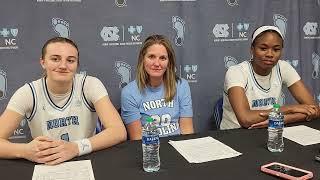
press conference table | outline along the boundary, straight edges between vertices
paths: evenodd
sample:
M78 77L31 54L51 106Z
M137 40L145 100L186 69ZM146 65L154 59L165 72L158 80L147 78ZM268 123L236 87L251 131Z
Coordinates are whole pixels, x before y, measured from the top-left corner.
M293 166L299 167L314 172L314 179L320 179L320 163L314 160L314 156L319 152L320 144L306 146L302 146L287 139L284 139L285 149L282 153L271 153L266 149L267 129L261 129L248 130L244 129L235 129L237 130L213 131L192 135L181 136L165 138L161 139L160 153L161 161L161 168L159 172L151 173L144 172L142 168L142 156L141 141L128 141L110 148L74 159L75 160L81 160L90 159L93 167L94 175L96 180L132 179L136 180L147 179L157 180L178 179L186 180L219 179L239 179L243 180L252 179L263 179L270 180L278 178L260 172L260 166L267 163L276 161ZM197 164L190 164L167 142L170 140L180 140L201 137L210 136L224 143L237 151L242 153L242 155L234 158L220 160ZM20 159L21 160L0 160L0 179L7 180L22 180L32 179L32 176L35 163ZM316 120L302 124L316 129L320 129L320 120ZM296 126L301 124L292 124Z

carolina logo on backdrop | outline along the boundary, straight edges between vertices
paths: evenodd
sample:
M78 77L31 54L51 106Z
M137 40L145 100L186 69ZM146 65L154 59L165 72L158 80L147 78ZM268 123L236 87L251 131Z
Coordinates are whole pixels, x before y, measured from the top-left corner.
M213 40L215 42L235 41L248 41L248 34L250 26L250 23L244 22L238 22L240 23L221 24L215 24L212 30L212 33L214 37Z
M228 5L233 7L234 6L239 6L239 0L226 0L228 4Z
M315 52L313 52L312 55L312 62L313 68L312 75L312 79L318 79L319 77L319 72L320 60L320 56Z
M197 73L199 65L197 64L188 64L184 65L180 65L179 68L179 73L180 77L186 79L188 82L193 83L197 83L198 81L198 77Z
M11 139L25 139L27 138L27 134L26 133L28 130L29 129L27 124L27 120L25 119L23 119L20 123L18 128L14 131L12 136L8 138Z
M280 14L274 14L273 17L274 25L278 27L283 36L285 37L286 33L287 23L287 18L284 16Z
M126 4L127 0L115 0L115 2L116 6L122 8L120 7L124 7L127 6L127 2Z
M140 45L142 44L143 26L141 25L123 25L119 26L105 26L101 29L100 33L100 37L101 37L103 41L102 46L117 46L136 45Z
M18 49L18 42L17 38L19 30L17 27L1 27L0 25L0 50L7 49Z
M320 32L319 27L317 22L306 22L304 26L303 27L304 35L304 39L320 39Z
M61 37L68 38L70 37L70 27L69 22L61 18L58 18L56 17L51 19L51 24L53 29L56 34L57 32L57 35Z
M5 99L6 99L7 85L7 81L6 72L4 71L0 68L0 100Z
M115 64L115 69L116 73L120 76L120 80L119 87L120 89L124 87L130 82L131 78L131 66L127 63L123 61L116 61Z
M224 59L225 67L226 69L230 68L230 67L235 65L238 64L238 60L235 58L231 56L225 56Z
M182 46L184 44L185 28L185 22L181 17L177 16L172 16L172 26L175 31L176 31L176 35L174 41L177 46Z

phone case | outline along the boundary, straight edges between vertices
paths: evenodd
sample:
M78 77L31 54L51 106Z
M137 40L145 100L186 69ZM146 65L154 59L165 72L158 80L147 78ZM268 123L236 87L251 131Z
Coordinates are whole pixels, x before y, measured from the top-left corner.
M274 162L261 166L261 171L262 171L269 174L284 178L290 180L305 180L309 179L313 177L313 173L309 171L301 169L287 165L276 162ZM266 168L273 165L280 165L280 166L292 169L306 173L306 175L300 177L296 177L286 174L285 174L281 172Z

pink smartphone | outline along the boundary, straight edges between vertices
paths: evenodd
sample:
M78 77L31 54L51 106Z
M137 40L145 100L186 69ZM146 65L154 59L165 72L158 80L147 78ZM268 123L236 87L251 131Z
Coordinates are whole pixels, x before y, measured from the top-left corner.
M277 162L274 162L261 166L261 171L273 175L286 179L291 180L305 180L310 179L313 177L313 173L312 172L301 169L283 164Z

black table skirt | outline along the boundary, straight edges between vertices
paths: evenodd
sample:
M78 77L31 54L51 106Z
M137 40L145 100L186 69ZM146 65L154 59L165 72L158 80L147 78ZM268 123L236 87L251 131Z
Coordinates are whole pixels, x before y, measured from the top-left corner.
M128 141L110 148L73 159L80 160L90 159L92 163L95 179L98 180L132 179L137 180L153 178L151 180L183 179L181 180L224 179L239 179L243 180L252 179L276 179L278 178L265 174L260 171L260 166L274 161L279 162L314 172L314 179L320 179L320 163L314 160L314 156L319 153L320 146L319 144L307 146L302 146L287 139L284 139L285 147L283 152L279 153L272 153L268 151L266 147L267 137L267 129L256 129L252 130L242 129L234 129L236 130L214 131L191 135L161 138L160 152L161 164L160 172L150 173L144 172L142 168L142 156L141 141ZM237 151L242 153L242 155L234 158L220 160L197 164L190 164L167 142L170 140L180 140L201 137L210 136L224 143ZM35 164L26 160L19 159L17 160L0 160L0 179L11 180L32 179L33 170ZM320 120L314 120L314 121L297 124L292 125L298 125L303 124L316 129L320 129Z

